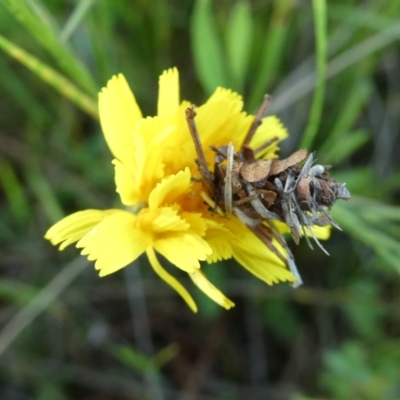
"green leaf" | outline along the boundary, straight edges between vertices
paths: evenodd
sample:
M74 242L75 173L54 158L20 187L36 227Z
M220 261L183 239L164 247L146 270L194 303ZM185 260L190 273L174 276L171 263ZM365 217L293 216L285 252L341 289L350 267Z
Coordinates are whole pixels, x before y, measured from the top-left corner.
M59 38L60 34L59 29L55 21L42 3L38 0L2 0L2 2L8 9L33 36L53 57L63 71L68 75L88 93L93 96L97 95L98 88L91 75L83 64L79 60L70 48L66 44L61 42Z
M377 185L377 176L373 169L369 167L361 167L359 168L354 168L350 170L340 171L335 171L333 174L335 179L336 179L340 182L345 182L353 196L355 195L366 196L370 196L371 192L370 188ZM375 193L379 195L380 193ZM379 192L379 190L375 191Z
M249 102L249 109L250 111L258 109L264 97L264 95L268 93L270 83L275 76L283 57L284 51L284 43L286 42L288 34L288 25L274 25L269 28L263 41L264 45L259 60L258 70L252 83Z
M383 305L376 300L379 298L379 287L376 281L367 281L365 278L361 281L354 282L349 288L349 290L355 298L362 300L360 301L354 301L343 304L342 309L348 314L350 323L359 334L371 338L379 338L380 333L378 327L380 326L382 318L385 316L385 309Z
M2 278L0 281L0 299L4 301L10 302L21 307L24 306L30 302L38 295L39 289L32 287L34 286L27 285L18 281L9 279Z
M344 230L368 246L372 248L381 259L385 260L386 264L390 266L398 272L400 272L400 266L398 261L400 258L400 245L399 247L400 236L398 223L400 216L400 207L394 207L388 210L384 203L364 198L353 197L350 202L338 202L332 210L333 217Z
M85 17L90 10L96 0L80 0L74 10L65 24L64 27L59 36L61 42L67 42L82 22Z
M191 40L194 62L198 77L207 93L211 95L218 86L227 86L227 80L225 63L225 59L213 16L212 6L211 0L197 0L195 6L191 22Z
M113 351L116 356L120 361L126 365L135 369L142 372L147 370L153 366L151 359L141 354L131 346L114 346Z
M44 81L57 90L61 94L75 103L79 107L92 116L97 119L98 117L97 105L92 98L88 96L78 88L70 81L60 74L28 53L24 50L0 35L0 47L7 53L37 75Z
M180 349L178 344L174 343L170 343L172 344L168 345L162 349L154 356L152 360L155 366L159 367L160 368L168 363L175 358L178 354Z
M344 135L342 135L340 139L333 142L326 152L322 150L319 152L324 163L327 164L332 164L334 165L339 163L351 155L358 150L370 140L370 136L369 132L364 129L360 129L355 131L351 132L346 131Z
M5 160L0 160L0 183L8 200L11 211L14 215L15 219L21 223L26 223L30 216L30 208L28 200L23 186L19 180L10 163Z
M322 115L325 90L326 73L327 65L327 23L326 0L312 0L314 18L316 49L317 79L313 100L309 117L309 121L304 133L300 147L305 148L310 148L317 133Z
M155 356L151 358L147 357L140 353L135 349L131 346L112 346L111 349L112 351L119 360L126 365L141 372L144 372L150 370L156 371L176 357L179 352L179 346L174 343L166 346L158 352Z
M319 152L324 157L324 161L329 162L337 162L337 160L341 160L346 157L340 157L334 161L337 156L338 148L344 149L349 143L349 132L354 123L359 116L364 106L367 99L370 95L372 91L370 83L364 79L364 80L354 82L347 92L346 96L343 96L344 102L342 106L338 117L330 132L328 134ZM357 141L364 142L360 135L353 144L353 146L357 146ZM342 145L342 142L347 140L347 143Z
M21 73L11 66L10 63L6 62L6 58L2 57L0 59L0 68L1 72L0 77L0 84L5 90L9 99L13 99L26 113L33 124L39 124L48 119L51 113L51 110L43 104L43 98L32 90L24 79Z
M56 195L53 189L47 180L45 176L41 173L36 164L31 162L30 165L26 165L26 170L27 180L31 189L37 198L38 202L41 206L44 213L50 221L54 223L58 221L64 217L64 213Z
M290 30L289 18L292 14L295 5L293 0L282 0L278 2L274 2L274 9L271 18L268 23L262 26L262 30L257 33L261 36L262 45L260 53L256 55L255 72L251 80L252 82L248 104L248 110L251 112L258 109L264 97L270 90L269 86L271 82L279 73L279 68L285 55L287 46L285 46ZM255 23L254 29L258 27Z
M226 43L228 62L228 67L230 71L230 75L232 82L231 88L242 93L247 73L252 39L253 26L250 4L245 0L235 3L231 11L228 22L226 34Z

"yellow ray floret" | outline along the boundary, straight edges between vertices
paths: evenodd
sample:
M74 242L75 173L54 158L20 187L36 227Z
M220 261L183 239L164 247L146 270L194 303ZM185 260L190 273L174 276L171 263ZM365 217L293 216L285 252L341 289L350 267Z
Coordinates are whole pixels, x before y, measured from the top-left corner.
M136 122L140 120L142 116L140 109L137 104L134 96L124 76L121 74L112 78L99 94L99 110L100 120L106 142L114 156L122 162L129 168L134 169L135 166L132 157L133 145L131 139Z

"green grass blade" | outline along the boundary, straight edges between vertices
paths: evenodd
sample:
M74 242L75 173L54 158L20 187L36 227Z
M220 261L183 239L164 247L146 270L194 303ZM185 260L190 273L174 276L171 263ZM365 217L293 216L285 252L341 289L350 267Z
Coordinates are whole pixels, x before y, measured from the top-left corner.
M94 96L97 94L98 88L90 73L74 54L72 50L64 43L59 40L60 33L57 25L55 21L47 10L39 0L1 0L3 4L20 23L27 29L42 47L46 49L53 57L63 71L88 93Z
M263 44L256 59L256 72L252 78L252 82L248 104L248 111L253 112L258 109L264 97L270 90L269 86L272 80L277 76L286 48L285 43L288 38L289 28L288 20L292 13L293 7L293 2L289 0L290 1L274 2L274 10L270 20L266 27L263 26L263 32L266 31L262 39Z
M50 307L54 307L55 302L62 292L86 269L89 264L83 257L78 257L68 264L42 289L36 295L25 307L18 311L2 329L0 333L0 356L5 352L22 331L23 331L41 314Z
M29 202L27 198L26 193L14 170L9 162L5 160L0 160L0 183L7 198L10 209L16 220L22 224L26 223L29 219L30 215L30 209Z
M231 83L231 88L239 92L243 92L243 88L247 73L249 61L251 46L253 27L250 4L246 1L239 1L232 8L228 22L226 34L226 43L228 62L228 67L230 71Z
M368 131L361 129L353 131L344 131L345 134L341 136L340 141L333 142L331 147L328 147L329 150L325 152L320 149L319 153L324 164L331 164L335 165L339 163L351 155L358 150L370 140L371 136Z
M191 37L193 56L197 75L207 93L210 94L219 86L227 86L227 80L224 56L216 27L212 9L212 4L210 0L197 0L195 6L191 22Z
M112 351L119 361L123 363L131 368L141 372L148 370L150 368L155 368L150 358L142 354L134 348L130 346L113 346Z
M178 356L179 352L179 347L180 346L175 343L171 343L163 348L154 356L152 360L154 364L157 368L161 368L162 367Z
M26 174L28 183L38 202L41 206L44 214L46 215L47 219L53 223L57 222L65 216L64 212L53 189L49 184L46 178L36 166L32 163L26 166Z
M349 141L348 135L349 131L360 114L362 109L371 93L371 86L366 80L361 80L360 82L356 82L351 86L349 88L348 92L343 96L345 99L340 111L339 115L332 129L327 136L325 141L319 151L324 157L324 162L332 163L335 158L338 161L344 158L337 153L340 152L340 148L345 148L345 144L341 145L342 141Z
M30 70L41 78L45 82L54 88L62 95L70 100L87 113L96 119L98 118L97 103L83 92L70 81L53 69L49 67L16 45L0 35L0 46L5 52L25 66Z
M386 209L384 214L380 214L380 209L386 205L378 201L372 202L367 199L353 197L349 203L337 203L332 211L332 214L334 218L344 230L371 248L389 265L400 273L400 269L398 261L400 257L399 235L393 235L397 230L395 223L397 219L390 214L398 214L400 210L389 210L394 212L388 214ZM369 212L365 211L365 203L370 203ZM370 218L371 215L380 216L375 218Z
M326 78L329 80L347 69L368 58L376 57L374 53L382 50L400 38L400 26L397 21L381 32L370 36L366 39L358 42L353 46L341 53L329 62ZM313 90L316 84L315 77L315 73L313 72L304 76L290 87L285 90L285 92L274 98L273 107L275 113L279 112L287 108L297 101L302 98Z
M300 147L303 148L311 148L319 126L322 115L325 89L326 72L327 64L327 23L326 0L312 0L316 40L316 56L317 78L316 87L313 98L308 124L304 133Z
M51 112L41 101L41 99L26 83L20 73L13 68L6 60L9 61L5 57L0 57L0 68L1 72L0 77L0 84L7 94L2 97L9 97L9 100L13 99L27 114L33 123L39 123L47 119Z
M393 42L399 39L400 35L400 26L397 21L384 30L376 34L372 35L366 39L358 43L349 49L343 52L332 60L329 65L327 76L329 78L338 74L347 68L361 61L375 52L384 48Z
M65 25L59 36L61 42L67 42L82 22L88 12L93 5L96 0L81 0L77 5L74 10L70 17L65 24Z
M268 86L274 77L282 59L282 55L284 54L284 44L287 38L288 28L285 24L278 24L270 27L264 40L264 44L260 60L260 64L258 72L257 72L252 85L249 102L249 111L252 112L258 109L263 99L265 94L267 94L269 90Z

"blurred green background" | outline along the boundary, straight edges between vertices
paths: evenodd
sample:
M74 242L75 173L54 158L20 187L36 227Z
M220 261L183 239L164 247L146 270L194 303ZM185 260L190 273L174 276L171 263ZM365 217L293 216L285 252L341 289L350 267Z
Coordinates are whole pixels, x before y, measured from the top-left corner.
M0 0L0 328L0 400L216 399L267 399L278 400L343 399L400 400L400 181L399 166L400 142L400 2L391 0L343 1L300 0L198 0L194 1L140 0ZM317 153L318 163L333 165L332 175L349 186L353 199L336 204L332 213L344 232L334 231L325 246L331 257L309 249L304 241L297 247L290 242L305 284L296 291L285 285L268 287L232 262L205 267L207 274L237 305L230 312L221 309L184 281L195 294L201 312L196 315L147 267L146 260L102 280L74 247L60 253L42 238L48 227L66 214L86 208L108 208L117 203L110 154L105 144L96 115L96 94L112 75L121 72L126 76L145 115L156 114L158 76L166 67L179 67L182 97L200 105L218 85L233 89L244 95L246 111L255 113L266 92L274 96L269 112L278 114L290 131L290 138L282 144L283 158L304 144Z

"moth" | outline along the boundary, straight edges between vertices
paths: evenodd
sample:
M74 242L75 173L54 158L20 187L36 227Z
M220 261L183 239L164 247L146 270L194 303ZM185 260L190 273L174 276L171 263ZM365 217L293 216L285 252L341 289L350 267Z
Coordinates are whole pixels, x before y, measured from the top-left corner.
M284 237L277 228L276 221L283 222L288 226L294 242L298 244L302 235L306 238L308 245L313 248L309 235L324 252L328 254L318 240L313 230L313 226L325 226L330 224L340 229L329 213L330 209L338 199L348 200L351 196L346 186L329 176L330 166L315 164L315 154L303 149L297 151L284 160L267 160L256 158L261 152L276 142L278 137L267 141L257 149L251 148L249 144L257 129L260 125L271 98L266 96L239 149L235 151L232 142L219 148L211 147L215 154L214 170L210 171L206 161L195 121L196 114L194 105L186 109L186 119L195 147L197 156L196 163L206 190L203 197L213 211L228 218L233 214L240 220L272 251L287 264L296 279L292 286L297 287L301 285L302 281L291 252ZM286 250L287 258L278 249L274 242L278 243Z

